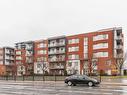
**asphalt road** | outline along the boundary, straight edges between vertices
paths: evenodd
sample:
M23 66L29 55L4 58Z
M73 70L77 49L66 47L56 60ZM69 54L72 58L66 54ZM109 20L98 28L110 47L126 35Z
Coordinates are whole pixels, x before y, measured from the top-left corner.
M72 87L68 86L62 82L23 82L19 81L21 82L15 81L17 82L13 81L0 81L0 95L127 95L127 86L108 85L101 84L101 85L94 87L89 87L85 85L81 85L73 86Z

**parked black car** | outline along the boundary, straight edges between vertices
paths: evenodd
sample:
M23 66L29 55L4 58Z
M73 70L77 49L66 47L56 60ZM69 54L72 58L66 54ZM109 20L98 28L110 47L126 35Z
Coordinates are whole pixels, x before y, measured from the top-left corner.
M65 78L65 83L69 85L70 86L74 85L75 86L77 84L87 84L89 86L94 86L99 84L101 83L97 80L89 77L85 75L73 75Z

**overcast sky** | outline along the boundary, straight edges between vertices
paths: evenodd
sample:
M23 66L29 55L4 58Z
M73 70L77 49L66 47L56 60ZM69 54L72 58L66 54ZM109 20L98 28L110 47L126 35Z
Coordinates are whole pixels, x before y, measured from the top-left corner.
M70 35L89 32L95 31L106 28L117 27L122 27L123 29L125 45L124 49L126 50L127 48L127 39L126 41L127 33L127 0L0 0L0 46L14 46L14 43L22 41L33 40L43 39L54 36L66 35Z

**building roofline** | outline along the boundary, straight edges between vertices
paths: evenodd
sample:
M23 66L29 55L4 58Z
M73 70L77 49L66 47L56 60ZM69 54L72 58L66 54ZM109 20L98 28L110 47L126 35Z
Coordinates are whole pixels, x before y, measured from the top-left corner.
M33 41L26 41L22 42L18 42L14 44L19 44L28 43L35 42Z
M84 35L93 33L100 32L110 31L118 29L122 29L122 27L115 27L111 28L101 29L96 31L83 33L79 33L74 35L68 35L65 37L69 37L79 35Z
M67 36L63 35L61 36L51 37L47 39L49 40L53 40L57 39L64 38Z
M35 42L43 42L47 40L48 39L40 39L38 40L33 41Z
M111 28L103 29L95 31L96 32L101 32L114 30L118 29L122 29L122 27L115 27Z
M14 49L14 47L6 46L2 47L5 48Z

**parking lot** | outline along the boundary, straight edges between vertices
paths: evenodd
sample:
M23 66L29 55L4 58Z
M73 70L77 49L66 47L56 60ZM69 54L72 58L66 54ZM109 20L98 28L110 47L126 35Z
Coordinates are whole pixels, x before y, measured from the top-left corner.
M89 87L85 85L69 86L68 86L62 81L54 82L56 81L45 81L47 82L39 81L33 81L35 82L31 81L0 81L0 95L127 95L127 86L123 85L125 86L115 85L113 85L109 84L111 85L105 84L103 83L98 86L94 87Z

